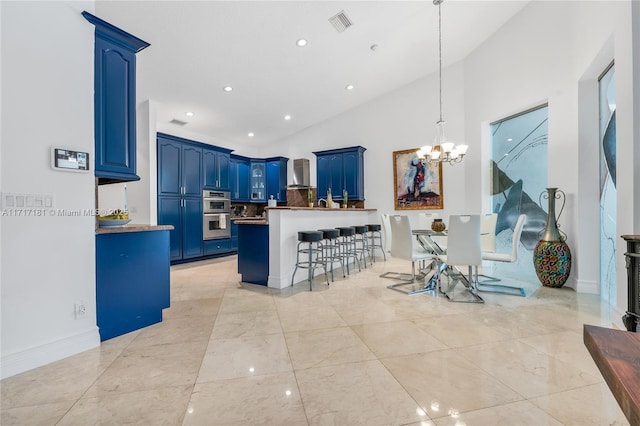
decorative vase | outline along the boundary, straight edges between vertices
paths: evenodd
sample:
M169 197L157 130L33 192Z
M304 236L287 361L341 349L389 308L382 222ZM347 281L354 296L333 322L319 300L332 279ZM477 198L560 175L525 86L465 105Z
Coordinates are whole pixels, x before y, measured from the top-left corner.
M446 226L442 219L434 219L431 225L431 229L435 232L443 232L446 228Z
M313 208L314 207L314 203L313 202L309 202L308 205L309 208Z
M543 286L558 288L562 287L565 283L569 276L571 268L571 253L569 248L559 230L557 222L563 210L566 199L566 195L561 191L556 188L547 188L547 192L541 193L539 200L541 205L543 197L548 199L548 216L545 230L540 241L537 244L534 250L533 258L535 270L538 277ZM556 218L555 209L556 200L562 198L563 202L559 215Z

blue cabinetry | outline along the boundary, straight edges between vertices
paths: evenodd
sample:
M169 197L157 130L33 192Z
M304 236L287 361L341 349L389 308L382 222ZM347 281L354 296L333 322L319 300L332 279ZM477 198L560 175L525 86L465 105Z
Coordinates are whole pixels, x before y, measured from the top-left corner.
M202 165L203 151L200 147L188 144L178 141L173 137L159 133L157 138L158 172L158 195L168 195L190 197L202 197Z
M314 152L317 158L317 189L318 197L324 198L330 188L334 200L343 200L343 190L348 191L348 200L364 200L364 152L366 148L359 146L331 150Z
M257 202L266 202L266 179L265 160L252 160L250 168L250 200Z
M95 26L94 69L94 107L95 175L101 183L107 183L139 180L136 169L136 53L149 46L146 42L108 23L85 11L81 14Z
M287 165L288 159L283 157L276 157L264 160L266 164L267 188L266 198L269 199L271 196L279 202L286 202L287 176Z
M170 255L171 261L175 261L203 256L203 221L202 208L203 206L201 198L189 198L169 196L158 196L158 225L173 225L174 229L170 233Z
M202 200L203 180L203 148L196 144L192 144L174 136L158 133L157 144L158 166L158 225L173 225L175 229L171 230L170 246L171 260L175 261L203 256L203 204Z
M212 149L203 149L203 162L204 184L204 189L215 189L230 190L230 150L221 151Z
M238 231L238 271L241 275L241 281L256 284L267 285L269 273L269 225L247 224L240 224Z
M170 307L170 273L169 250L169 231L156 231L96 234L96 304L97 322L101 341L121 335L158 322L162 321L162 309Z
M250 159L232 154L230 157L230 183L231 197L232 201L245 202L250 202L249 186L250 166Z

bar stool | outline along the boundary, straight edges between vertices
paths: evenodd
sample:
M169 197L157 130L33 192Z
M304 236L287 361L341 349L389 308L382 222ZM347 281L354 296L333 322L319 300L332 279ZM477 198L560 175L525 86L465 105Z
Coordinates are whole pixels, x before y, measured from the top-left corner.
M318 231L323 233L323 250L324 248L323 257L325 261L325 270L328 269L328 264L330 263L331 279L332 283L334 280L334 262L340 262L343 272L343 277L346 277L344 262L340 252L339 237L341 232L337 229L319 229Z
M324 269L326 281L329 284L325 261L323 257L323 246L321 242L323 238L323 233L319 231L300 231L298 234L297 255L296 264L292 277L291 284L293 287L296 272L298 268L304 268L308 269L308 279L311 292L312 290L313 274L316 268L320 268ZM307 260L300 260L300 254L307 254ZM305 247L300 246L304 244L309 244Z
M347 274L350 275L349 258L352 257L354 258L354 263L357 263L359 272L361 269L360 264L357 255L355 245L355 227L337 227L340 233L341 240L339 241L340 253L346 265L347 270Z
M368 244L368 236L367 238L368 227L365 225L357 225L352 227L355 229L354 244L356 255L360 254L360 257L363 261L365 269L367 268L366 261L366 257L370 256ZM372 263L370 259L371 266Z
M384 260L386 261L386 254L384 248L382 244L382 240L381 225L379 224L367 224L368 234L371 243L369 245L371 256L374 262L376 261L375 252L376 248L380 249L383 255ZM376 238L380 242L376 245Z

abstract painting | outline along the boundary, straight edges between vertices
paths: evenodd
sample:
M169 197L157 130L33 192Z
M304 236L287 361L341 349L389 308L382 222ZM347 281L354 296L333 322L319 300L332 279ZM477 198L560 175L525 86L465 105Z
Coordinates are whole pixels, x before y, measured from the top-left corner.
M395 210L443 209L442 163L431 164L418 158L417 155L418 148L393 152L394 188Z

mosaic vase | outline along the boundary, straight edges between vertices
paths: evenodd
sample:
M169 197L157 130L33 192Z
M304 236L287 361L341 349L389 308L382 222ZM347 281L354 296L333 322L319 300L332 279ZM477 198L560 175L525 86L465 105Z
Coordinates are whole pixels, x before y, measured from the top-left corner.
M446 228L446 226L442 219L434 219L431 225L431 229L435 232L443 232Z
M571 268L571 254L569 246L566 243L558 228L555 207L556 200L562 198L563 204L560 213L561 215L566 197L564 193L556 188L547 188L547 191L540 194L540 203L544 197L548 199L548 216L545 230L540 241L537 244L534 250L533 257L535 270L538 277L543 286L558 288L562 287L568 279Z

